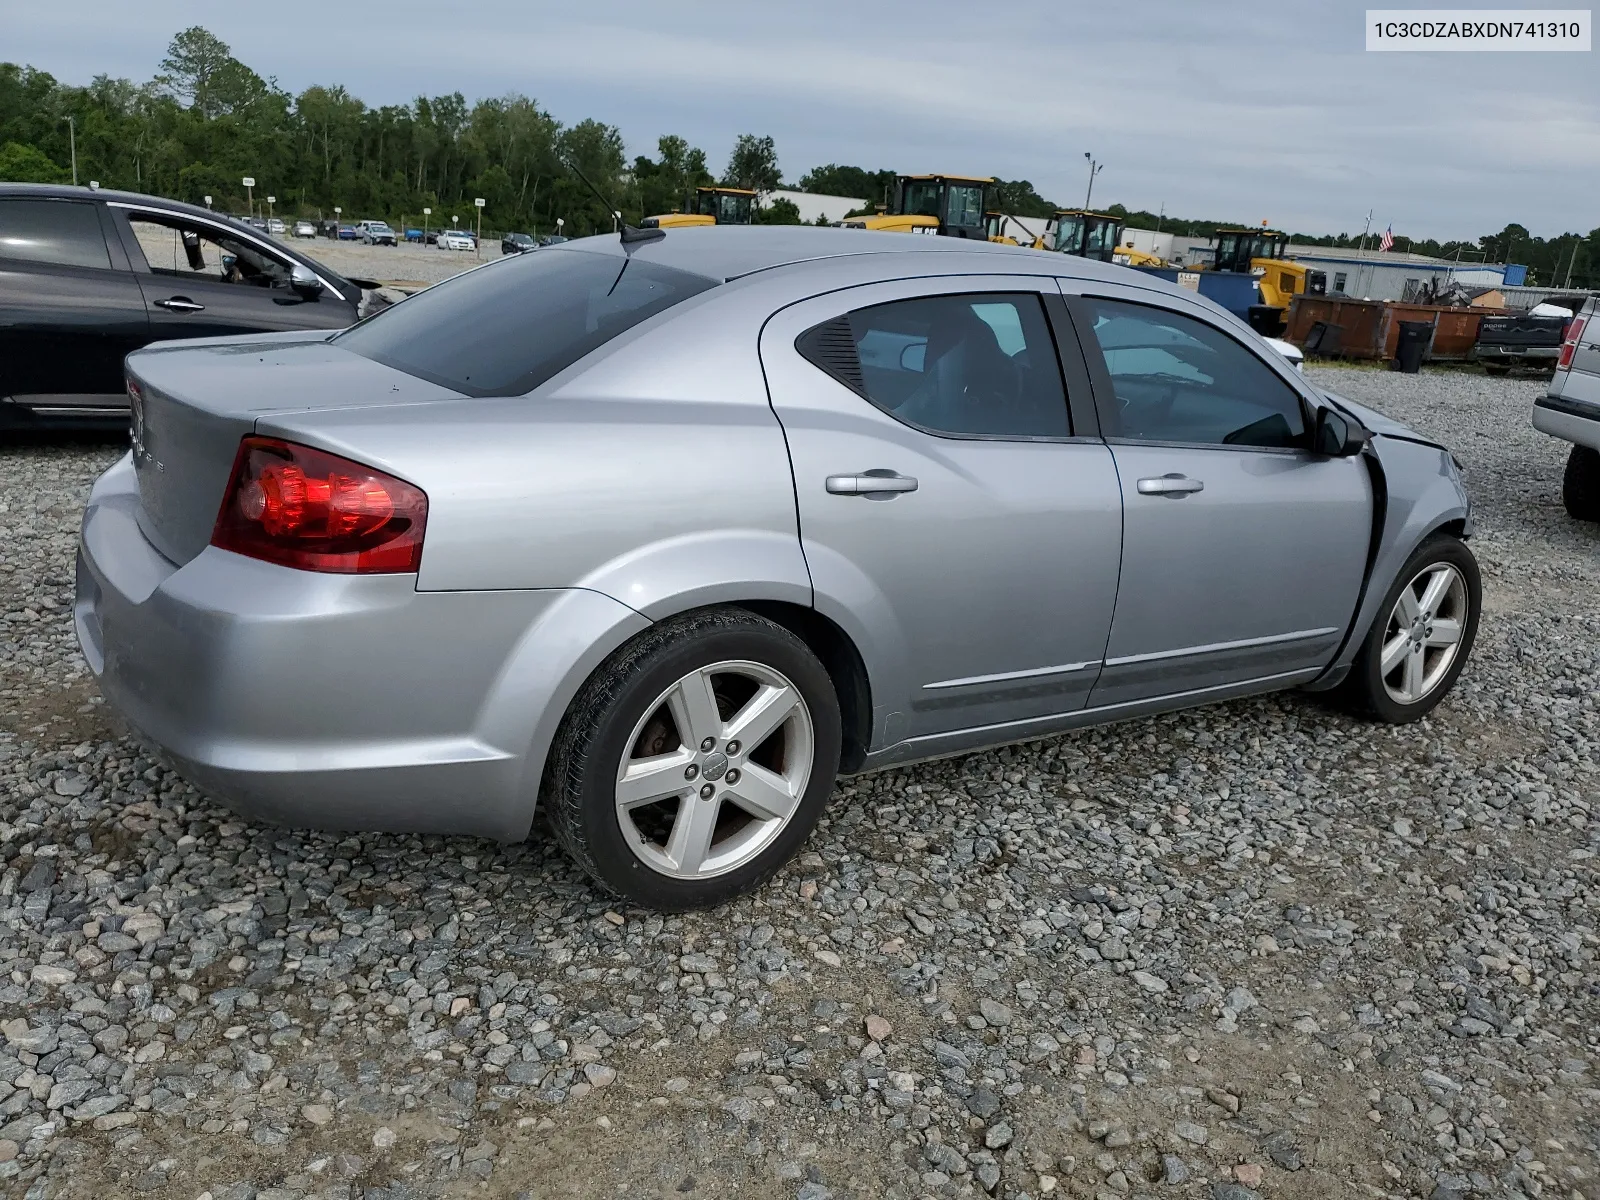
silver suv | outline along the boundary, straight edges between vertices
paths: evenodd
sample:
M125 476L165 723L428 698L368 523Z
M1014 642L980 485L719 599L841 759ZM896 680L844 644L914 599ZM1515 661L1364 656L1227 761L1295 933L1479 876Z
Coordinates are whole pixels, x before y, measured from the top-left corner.
M1567 328L1554 376L1547 395L1535 401L1532 420L1535 428L1573 444L1564 474L1563 499L1569 515L1581 520L1600 521L1600 322L1596 299L1590 299Z

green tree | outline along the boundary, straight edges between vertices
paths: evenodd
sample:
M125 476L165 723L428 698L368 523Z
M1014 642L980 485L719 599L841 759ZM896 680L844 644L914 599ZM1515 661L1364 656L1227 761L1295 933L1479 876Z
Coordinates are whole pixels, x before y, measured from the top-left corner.
M225 80L235 62L226 43L202 27L193 26L177 34L169 45L166 57L162 60L156 82L177 99L196 110L202 117L210 118L222 111L216 85ZM237 89L237 78L228 81Z
M798 207L795 202L785 197L779 197L758 209L756 213L756 221L761 224L772 225L798 225L803 223Z
M781 187L781 175L774 140L771 136L760 137L750 134L741 134L737 139L721 182L726 186L743 188L758 191L770 191Z
M47 183L67 182L70 178L70 173L33 146L9 141L0 146L0 181Z
M858 198L865 201L869 210L874 204L890 202L897 174L891 170L868 171L857 166L830 164L813 169L802 176L799 182L799 190L815 193Z

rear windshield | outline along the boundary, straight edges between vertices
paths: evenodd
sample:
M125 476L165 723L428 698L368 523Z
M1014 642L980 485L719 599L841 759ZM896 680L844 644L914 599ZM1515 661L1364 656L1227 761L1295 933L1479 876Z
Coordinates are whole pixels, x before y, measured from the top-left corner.
M335 339L344 348L420 378L472 396L519 395L530 391L597 347L653 315L716 285L705 277L623 257L579 250L537 255L512 256L434 286L350 328Z

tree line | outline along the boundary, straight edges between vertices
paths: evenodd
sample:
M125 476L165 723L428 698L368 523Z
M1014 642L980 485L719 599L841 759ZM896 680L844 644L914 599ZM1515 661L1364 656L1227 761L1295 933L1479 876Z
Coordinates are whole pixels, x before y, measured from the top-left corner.
M573 163L630 221L682 208L695 187L717 182L766 192L783 186L777 151L771 136L739 135L719 176L703 151L678 135L661 135L654 155L627 157L620 129L589 118L567 126L519 92L469 103L462 93L416 97L410 104L370 107L339 85L315 85L293 95L239 60L222 40L198 25L175 35L155 77L143 84L99 74L86 86L68 85L26 64L0 63L0 180L70 182L74 150L79 180L200 203L207 194L220 211L245 211L244 176L256 178L255 202L273 194L278 216L330 217L337 204L346 218L371 217L415 225L431 207L433 225L473 222L475 197L484 197L489 227L553 233L559 217L568 236L611 230L609 209L567 166ZM1527 263L1531 282L1600 288L1600 229L1543 239L1514 222L1499 232L1468 240L1413 239L1397 233L1394 248L1441 257ZM896 171L827 163L801 174L797 190L860 198L863 213L892 201ZM1062 206L1038 193L1030 181L997 179L991 193L992 208L1041 222ZM1133 226L1204 236L1240 222L1188 219L1112 205L1107 210ZM1341 248L1356 247L1361 235L1294 232L1294 241ZM798 223L796 206L780 198L758 212L766 223Z

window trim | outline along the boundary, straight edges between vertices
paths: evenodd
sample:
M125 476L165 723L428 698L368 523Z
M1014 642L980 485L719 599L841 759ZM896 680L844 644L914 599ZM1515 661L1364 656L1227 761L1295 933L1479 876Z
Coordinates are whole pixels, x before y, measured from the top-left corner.
M791 347L808 368L821 374L860 399L874 412L906 428L943 440L1018 443L1075 443L1100 442L1097 419L1092 433L1080 431L1078 418L1079 407L1073 404L1073 392L1068 385L1073 376L1051 308L1052 299L1060 303L1059 291L1053 294L1040 287L1000 287L954 288L947 291L925 292L854 305L824 320L813 323L795 337ZM834 321L847 320L852 313L917 300L964 297L1029 296L1038 300L1045 325L1049 347L1056 363L1068 430L1066 435L967 433L934 429L920 424L882 407L861 389L854 387L810 358L801 348L802 341L815 330ZM1093 404L1087 374L1077 377L1078 393L1086 398L1079 403ZM931 282L934 278L960 280L964 277L943 276L901 281L915 283ZM1032 277L1011 277L1014 284L1030 281Z
M0 203L31 202L41 202L59 204L74 204L89 209L100 232L107 258L104 265L66 262L52 260L21 257L0 253L0 258L12 263L25 264L31 269L104 272L119 270L117 250L120 244L108 237L104 222L98 210L103 206L92 199L74 197L29 195L24 193L0 198Z
M1087 291L1065 296L1065 307L1073 322L1087 365L1102 431L1119 429L1119 424L1114 385L1102 351L1093 334L1092 302L1098 300L1144 307L1194 320L1230 340L1243 352L1253 357L1281 382L1299 405L1308 445L1289 447L1256 446L1197 441L1161 440L1126 437L1116 432L1104 433L1104 440L1111 445L1150 446L1312 457L1308 439L1315 426L1314 412L1304 392L1288 380L1267 360L1226 328L1182 308L1112 293Z
M325 290L335 298L349 303L349 299L314 266L259 237L254 227L234 222L201 217L191 213L168 209L153 205L122 201L107 201L107 209L121 210L123 238L133 271L138 274L155 275L155 269L151 268L131 228L130 214L141 213L172 220L192 223L251 244L267 255L286 261L292 267L297 264L309 267L322 283Z

